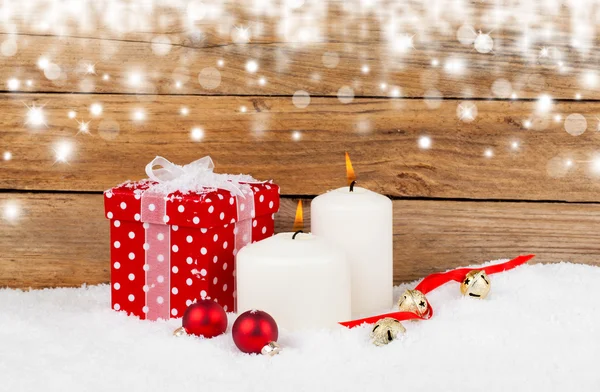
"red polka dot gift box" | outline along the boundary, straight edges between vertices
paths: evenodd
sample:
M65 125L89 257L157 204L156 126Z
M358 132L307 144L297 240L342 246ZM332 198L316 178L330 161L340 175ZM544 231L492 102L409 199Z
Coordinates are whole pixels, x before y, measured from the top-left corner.
M235 256L244 245L272 236L274 232L274 214L279 210L279 187L271 182L259 182L250 176L213 173L213 162L208 156L184 166L176 165L161 157L157 157L145 167L149 179L135 182L130 181L104 192L105 213L110 222L111 270L111 293L113 309L151 320L181 317L188 305L199 299L210 298L222 305L226 311L235 311Z

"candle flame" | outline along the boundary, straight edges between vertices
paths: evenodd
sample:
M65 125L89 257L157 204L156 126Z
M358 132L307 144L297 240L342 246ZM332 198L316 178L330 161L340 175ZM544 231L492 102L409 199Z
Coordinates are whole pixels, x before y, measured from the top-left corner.
M349 185L354 181L356 180L356 175L352 166L352 165L348 152L346 152L345 155L346 166L347 178L348 185Z
M304 227L303 222L303 213L302 200L299 200L298 203L296 211L295 219L293 227L293 231L295 232L301 230L303 230Z

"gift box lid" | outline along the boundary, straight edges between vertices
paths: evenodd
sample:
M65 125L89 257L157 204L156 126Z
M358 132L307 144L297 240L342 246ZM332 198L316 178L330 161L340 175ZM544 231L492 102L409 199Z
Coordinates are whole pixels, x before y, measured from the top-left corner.
M213 164L208 156L183 167L175 165L163 158L158 157L147 165L146 169L149 179L138 181L128 181L104 192L105 216L112 220L135 221L147 223L206 228L225 225L267 214L273 214L279 210L279 186L270 181L266 182L259 182L250 176L242 175L217 174L212 172ZM162 169L153 169L157 164Z

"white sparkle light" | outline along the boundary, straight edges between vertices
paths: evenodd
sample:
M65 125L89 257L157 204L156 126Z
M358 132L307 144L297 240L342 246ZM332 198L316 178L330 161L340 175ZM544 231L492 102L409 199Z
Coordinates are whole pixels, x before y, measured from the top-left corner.
M420 136L418 140L418 144L419 148L424 149L430 149L432 144L432 141L430 137L428 136Z
M523 122L523 126L528 129L529 128L532 126L532 122L530 120L526 120Z
M103 110L102 105L98 103L93 103L90 107L90 111L92 115L97 116L101 115Z
M107 74L104 74L102 78L104 81L108 81L110 78L111 77Z
M600 174L600 156L597 156L593 158L590 163L590 167L593 173L596 174Z
M513 141L511 144L511 148L514 150L518 150L519 148L519 142L517 141Z
M584 73L583 77L583 81L586 87L589 88L594 88L597 86L598 82L598 77L596 73L592 71L588 71Z
M552 98L548 95L543 95L538 98L538 100L536 106L537 111L540 112L548 112L552 107Z
M12 158L12 153L8 151L6 151L3 153L3 157L4 161L10 161Z
M474 47L476 51L483 54L491 52L493 49L493 40L489 34L485 34L480 31L476 38L474 42Z
M565 166L567 167L571 167L573 165L573 161L571 159L567 159L565 162Z
M76 112L72 110L68 112L68 118L73 119L76 117Z
M141 109L137 109L133 112L132 116L135 121L142 121L144 120L146 116L144 111Z
M258 85L264 86L266 83L266 79L263 77L261 77L258 82L260 84Z
M26 82L27 86L31 87L33 85L33 81L31 80L27 80Z
M490 148L489 148L484 151L484 156L487 158L489 158L493 157L494 154L492 149Z
M370 71L370 69L368 65L363 65L361 68L361 72L364 74L368 74Z
M437 67L439 64L439 60L437 59L433 59L431 60L431 64L433 67Z
M180 81L176 81L175 86L178 90L180 88L182 87L182 83Z
M457 115L460 120L466 122L472 122L477 117L478 111L477 107L474 103L470 102L461 102L457 107Z
M292 140L297 141L299 141L301 139L302 135L300 131L294 131L292 134Z
M390 96L395 98L400 96L401 95L401 91L399 87L394 87L390 92Z
M445 71L451 74L453 74L458 75L463 73L465 68L464 62L460 59L450 59L445 62L444 67Z
M254 60L250 60L246 63L245 67L246 71L251 73L255 73L258 69L259 68L258 63Z
M246 113L247 109L246 106L241 106L240 108L240 112L245 113Z
M17 219L19 217L20 213L20 209L18 204L14 201L9 201L4 205L3 212L4 219L8 221L13 221Z
M78 134L80 133L89 134L89 123L91 122L78 121L79 126L78 127Z
M15 78L12 78L7 81L7 83L8 89L12 91L19 89L20 85L20 81L19 80Z
M67 163L70 156L73 150L73 146L71 142L67 141L62 141L56 144L54 149L56 161L55 162Z
M38 69L39 68L43 70L47 68L49 64L49 60L45 57L40 57L37 62Z
M204 132L202 128L199 128L197 127L192 129L190 135L192 140L196 141L200 141L202 140L204 136Z
M556 122L560 122L562 120L562 116L558 114L557 113L554 117L554 121Z
M577 100L580 100L582 97L580 93L578 93L575 95L575 99Z
M249 42L250 40L250 28L248 27L241 26L237 27L237 25L232 33L232 38L235 43L240 44L244 44Z
M45 116L43 111L41 107L37 107L33 106L28 109L26 124L28 124L35 127L38 126L45 125Z
M96 73L95 68L95 64L90 64L92 63L85 65L86 70L86 74L94 74Z
M385 83L380 83L380 88L383 92L384 91L387 89L387 84Z
M547 47L542 47L540 50L539 58L544 58L548 57L549 53L549 51Z
M403 35L399 37L393 42L393 48L395 51L403 53L414 47L413 44L413 36L407 35Z
M189 109L186 107L182 107L180 110L180 114L184 116L187 116L189 113Z
M142 84L143 78L142 74L138 72L131 72L128 76L127 80L129 85L132 86L138 86Z
M516 93L512 93L511 95L511 99L517 99L517 94Z
M219 67L223 67L224 65L224 61L223 59L219 59L217 62L217 64Z

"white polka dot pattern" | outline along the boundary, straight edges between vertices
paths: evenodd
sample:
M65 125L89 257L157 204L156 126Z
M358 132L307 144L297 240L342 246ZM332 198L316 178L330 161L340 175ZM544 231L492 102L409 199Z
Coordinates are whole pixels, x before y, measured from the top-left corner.
M159 312L163 318L181 317L187 307L197 299L206 298L217 301L230 311L234 310L235 267L235 255L245 244L273 235L273 218L279 207L279 188L271 183L252 185L253 195L248 191L245 199L233 197L229 192L222 190L211 191L205 195L171 195L167 199L159 195L151 200L143 196L144 185L139 185L140 191L134 191L132 187L122 186L105 193L105 216L111 220L111 277L112 307L143 318L156 319Z

